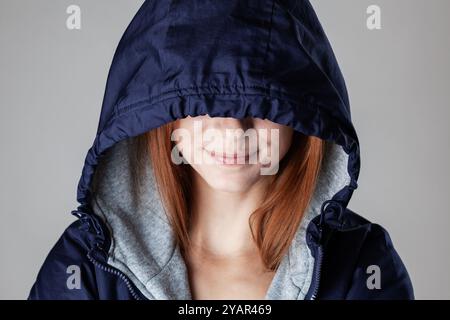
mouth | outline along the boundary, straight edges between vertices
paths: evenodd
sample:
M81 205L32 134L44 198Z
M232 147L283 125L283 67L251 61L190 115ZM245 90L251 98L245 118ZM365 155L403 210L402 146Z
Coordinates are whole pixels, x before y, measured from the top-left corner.
M205 149L204 150L213 160L214 158L216 164L227 166L237 166L250 165L249 160L251 159L257 154L258 150L250 154L248 153L243 154L239 153L234 153L230 154L219 152L212 151Z

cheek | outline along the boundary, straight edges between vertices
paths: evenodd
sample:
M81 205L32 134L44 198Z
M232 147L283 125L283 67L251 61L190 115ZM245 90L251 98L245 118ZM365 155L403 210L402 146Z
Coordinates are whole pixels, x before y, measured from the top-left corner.
M292 143L293 135L293 131L294 130L289 127L282 127L280 130L279 144L280 156L280 160L285 156L289 149Z
M195 133L194 124L194 120L199 120L189 117L183 119L177 120L174 125L174 132L172 132L172 138L177 147L179 153L184 158L184 162L189 164L193 163L195 157L193 156L198 156L198 148L195 144L198 139L194 139Z
M272 151L276 150L279 157L278 162L286 155L292 143L293 135L294 130L290 127L277 124L272 122L268 120L257 120L256 123L257 129L263 129L263 132L267 132L268 141L266 145L264 142L265 138L262 139L263 143L263 147L268 148ZM275 158L271 160L277 161Z

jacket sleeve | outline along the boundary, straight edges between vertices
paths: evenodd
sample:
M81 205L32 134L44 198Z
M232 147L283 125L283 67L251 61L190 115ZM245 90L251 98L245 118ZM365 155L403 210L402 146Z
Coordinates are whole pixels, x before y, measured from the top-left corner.
M405 266L393 245L390 237L387 231L381 226L376 224L372 224L371 229L361 250L357 264L353 274L352 282L349 290L346 299L356 299L397 300L414 300L414 295L413 287L408 273Z
M95 285L95 272L93 264L87 259L88 248L86 239L82 239L82 234L87 234L79 231L83 226L81 221L77 220L67 228L54 246L50 251L38 273L36 281L32 287L28 297L29 300L77 300L96 299L98 295Z

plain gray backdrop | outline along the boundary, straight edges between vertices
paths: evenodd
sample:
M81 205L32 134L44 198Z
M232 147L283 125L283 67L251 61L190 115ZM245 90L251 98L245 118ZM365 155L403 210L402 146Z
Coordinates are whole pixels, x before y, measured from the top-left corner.
M352 117L361 142L362 164L359 186L348 207L386 228L409 271L414 285L416 297L420 299L450 299L450 217L449 213L450 179L449 124L450 116L450 36L450 0L312 0L313 4L331 42L346 80L351 100ZM77 207L76 188L86 153L94 139L108 71L115 49L122 34L143 0L39 0L0 0L0 175L1 179L0 200L0 299L25 299L45 257L65 228L75 219L69 212ZM372 4L381 6L382 30L369 31L366 26L366 8ZM66 29L66 8L72 4L81 6L82 30Z

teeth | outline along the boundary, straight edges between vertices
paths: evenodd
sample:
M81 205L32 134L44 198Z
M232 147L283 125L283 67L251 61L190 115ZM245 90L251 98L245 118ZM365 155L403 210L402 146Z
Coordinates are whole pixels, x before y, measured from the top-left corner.
M246 155L241 156L237 154L232 155L228 155L223 153L212 151L205 150L216 160L217 163L222 164L246 164L248 159L250 158L250 155L244 154Z

